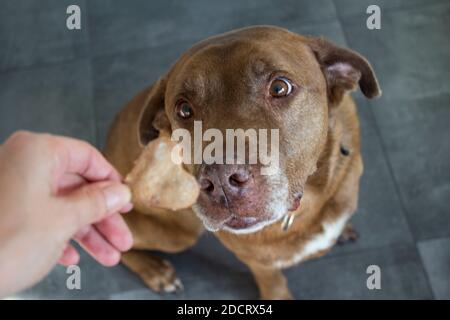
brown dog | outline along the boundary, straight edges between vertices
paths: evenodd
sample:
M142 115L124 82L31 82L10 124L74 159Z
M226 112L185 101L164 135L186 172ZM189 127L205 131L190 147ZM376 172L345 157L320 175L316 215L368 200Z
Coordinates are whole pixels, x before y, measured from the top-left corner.
M260 290L261 297L267 299L283 299L291 296L281 269L323 254L332 247L340 235L348 237L353 235L353 231L347 223L357 207L359 181L363 168L360 153L359 128L356 107L348 92L359 86L366 97L372 98L380 95L380 90L372 68L366 60L355 52L338 47L323 39L301 36L280 28L264 26L257 26L234 31L210 38L197 44L186 52L158 82L134 98L116 118L108 139L106 151L107 156L123 175L127 174L146 143L158 136L159 132L185 128L192 132L194 120L202 121L203 129L216 128L222 132L230 128L279 129L279 169L275 175L260 175L261 164L196 164L185 166L197 178L202 189L198 200L193 209L171 212L156 209L149 212L133 212L124 216L135 238L134 249L123 256L123 263L140 276L155 291L172 291L182 286L169 263L148 253L144 249L175 253L192 246L203 231L203 225L216 234L220 241L251 269Z

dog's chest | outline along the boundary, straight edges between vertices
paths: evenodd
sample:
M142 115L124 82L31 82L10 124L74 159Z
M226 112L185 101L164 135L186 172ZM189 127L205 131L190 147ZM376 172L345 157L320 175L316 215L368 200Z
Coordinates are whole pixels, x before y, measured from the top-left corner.
M278 259L273 262L274 267L279 268L284 268L292 266L328 249L335 244L336 241L342 232L350 216L349 214L344 214L332 221L327 221L322 223L322 231L314 235L308 240L302 243L298 251L293 253L288 259Z

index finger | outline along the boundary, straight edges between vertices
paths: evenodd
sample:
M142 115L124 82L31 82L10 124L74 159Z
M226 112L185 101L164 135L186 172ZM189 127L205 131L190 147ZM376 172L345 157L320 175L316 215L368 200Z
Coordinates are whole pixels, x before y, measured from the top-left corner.
M85 141L64 137L51 136L52 141L51 145L56 158L55 178L57 179L66 174L75 174L87 180L92 182L108 180L117 181L121 181L121 176L117 171L104 157L97 149Z

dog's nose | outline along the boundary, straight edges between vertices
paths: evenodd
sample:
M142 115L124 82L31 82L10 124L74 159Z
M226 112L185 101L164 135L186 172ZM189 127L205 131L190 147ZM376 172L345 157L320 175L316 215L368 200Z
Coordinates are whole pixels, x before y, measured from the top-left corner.
M206 193L211 199L221 201L225 193L227 197L232 198L239 196L242 190L248 187L251 181L251 175L248 169L237 165L212 165L204 168L199 177L199 181L202 192Z

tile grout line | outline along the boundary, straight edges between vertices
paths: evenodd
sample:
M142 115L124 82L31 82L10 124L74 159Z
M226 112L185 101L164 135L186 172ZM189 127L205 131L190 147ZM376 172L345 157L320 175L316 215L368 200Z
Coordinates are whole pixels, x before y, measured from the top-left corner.
M424 239L417 241L418 244L423 243L425 243L435 241L450 240L450 236L444 236L440 237L437 237Z
M380 128L379 128L377 120L372 108L374 107L369 100L368 104L370 108L369 113L372 119L374 124L374 128L379 138L381 148L388 168L389 173L391 177L394 188L398 198L403 215L408 225L408 228L412 235L414 244L415 250L420 259L422 270L426 278L429 289L432 294L433 298L436 299L430 280L426 271L425 265L419 250L418 247L418 243L419 241L416 236L412 230L411 225L412 225L411 220L409 216L401 190L394 172L394 170L387 151L383 137L382 137Z
M329 255L327 254L319 258L320 259L330 259L343 257L355 254L356 255L358 255L367 252L373 252L381 250L393 248L397 248L411 246L415 246L415 243L399 242L398 243L386 244L378 246L374 246L362 248L359 248L355 250L342 252L338 254ZM350 245L352 244L343 244L345 246ZM309 260L304 261L313 261L313 259Z
M118 51L109 53L92 54L91 30L87 24L86 29L88 30L87 37L87 41L88 49L86 53L70 58L65 58L58 61L54 61L40 62L22 65L18 65L10 67L4 69L0 69L0 74L36 68L44 68L58 65L84 59L90 59L92 60L110 57L142 52L156 48L159 46L147 45L142 47L129 50ZM307 20L301 22L300 26L310 26L323 25L335 21L334 17L323 20ZM194 38L189 39L185 38L177 40L183 42L189 42L190 46L206 38L204 37L196 39ZM87 12L86 24L92 22L92 17L89 13L89 4L87 0L84 7ZM223 30L224 33L233 30L231 29L226 29L228 30ZM215 34L206 35L207 38ZM186 51L189 47L185 47Z
M56 67L60 65L69 64L78 61L85 60L89 58L89 54L82 54L73 58L63 59L59 61L47 62L42 62L34 63L27 65L20 65L0 70L0 75L6 75L4 74L14 73L31 70L35 69Z
M431 289L432 294L435 300L437 300L436 296L437 296L436 292L435 292L434 288L431 284L430 277L430 275L426 267L426 265L424 262L424 260L421 252L419 248L419 242L415 244L420 258L421 259L424 271L424 273L428 282L430 283L429 285Z
M383 8L382 4L380 7L381 11L382 9L382 14L385 13L391 14L394 13L394 14L399 12L406 11L422 9L436 7L442 6L446 6L449 4L447 3L441 2L443 3L423 3L410 5L402 6L396 6L388 8ZM349 13L351 14L346 14L342 15L342 18L353 18L358 17L358 13ZM336 3L334 2L338 0L332 0L335 7L337 9ZM339 16L341 14L337 12Z
M50 62L40 62L29 64L13 66L4 69L0 69L0 74L42 67L43 68L71 62L84 59L89 59L94 60L98 58L109 57L117 55L121 55L153 49L153 46L146 46L139 48L103 54L92 55L90 39L90 31L88 31L88 53L71 58ZM420 4L403 7L396 7L383 9L387 13L392 13L417 9L443 6L447 6L447 3L434 3L432 4ZM327 24L335 20L330 18L325 20L317 20L303 21L300 26L311 26ZM341 15L335 3L336 0L332 0L338 20L341 24ZM203 39L181 39L181 41L185 41L189 40L191 45ZM345 18L353 18L357 16L357 14L345 15ZM86 2L86 8L89 7L87 0ZM89 19L89 13L88 15L88 21Z
M347 46L349 45L348 40L347 34L346 33L344 29L344 25L343 25L340 12L335 2L335 0L330 1L332 2L336 16L336 18L338 22L344 38L345 44Z
M90 24L90 19L88 1L86 0L85 4L86 16L87 40L87 50L88 66L89 74L91 85L91 98L90 96L91 102L92 110L91 110L93 118L91 125L92 126L91 131L92 129L93 138L95 147L99 147L99 136L98 121L98 117L97 108L95 102L95 86L93 70L93 63L91 45L91 28L89 28Z
M380 144L386 162L388 166L389 173L391 176L395 191L399 199L399 200L403 215L408 225L408 229L409 229L413 238L415 250L420 260L422 266L422 270L427 281L429 289L433 297L436 301L436 297L434 289L431 284L430 278L425 264L421 253L418 247L419 243L435 240L444 239L449 237L439 237L423 239L422 240L418 239L416 234L412 230L412 224L405 203L404 197L396 177L394 168L393 167L383 138L381 132L376 116L373 110L373 103L370 101L368 101L369 109L369 113L374 123L374 128L378 136L379 136Z
M396 178L394 172L389 156L388 156L384 140L381 133L377 120L374 113L372 109L373 105L371 101L367 101L369 108L368 112L372 120L375 132L378 137L383 156L387 166L389 174L391 177L394 188L398 198L402 214L406 221L408 229L412 237L413 242L416 254L419 258L423 274L426 280L428 289L430 293L435 301L436 298L434 291L431 285L430 279L426 270L424 262L418 248L418 243L416 237L411 228L411 224L401 191ZM344 36L345 41L348 45L350 44L349 37L346 31L343 23L342 18L334 0L332 2L335 8L336 14Z

